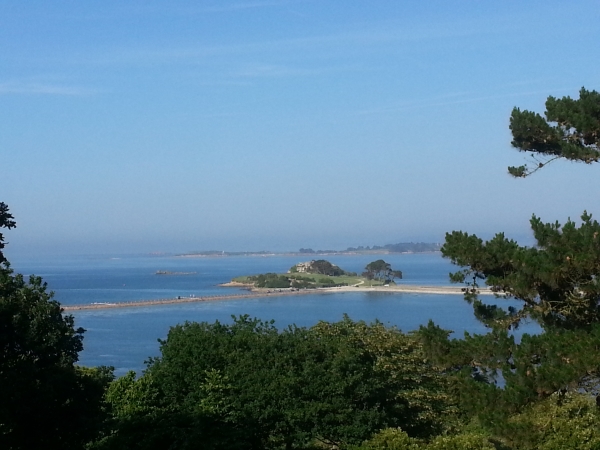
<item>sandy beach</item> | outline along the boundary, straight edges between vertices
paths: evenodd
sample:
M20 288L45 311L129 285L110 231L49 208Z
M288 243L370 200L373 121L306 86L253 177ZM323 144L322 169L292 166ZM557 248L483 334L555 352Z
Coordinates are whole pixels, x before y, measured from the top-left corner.
M411 285L379 286L371 287L360 285L339 287L297 290L249 288L248 293L236 294L229 294L208 296L186 297L113 303L101 303L63 306L64 311L90 310L116 308L144 307L158 305L188 303L209 302L240 299L304 295L309 294L336 294L350 292L377 292L452 295L463 295L462 286L425 286ZM219 285L225 287L250 287L242 283L230 282ZM492 291L488 289L480 289L480 295L493 295Z

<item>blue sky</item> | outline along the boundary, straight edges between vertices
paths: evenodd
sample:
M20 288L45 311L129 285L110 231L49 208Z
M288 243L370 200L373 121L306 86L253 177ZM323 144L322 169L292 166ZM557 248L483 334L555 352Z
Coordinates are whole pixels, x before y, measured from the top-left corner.
M8 234L7 256L21 252L106 253L167 251L331 248L413 241L442 242L446 231L460 229L488 237L500 230L527 243L529 219L534 212L547 221L577 219L584 209L600 215L598 167L556 162L526 180L510 179L505 167L526 162L525 156L510 148L509 115L514 106L542 112L547 95L576 97L581 87L600 90L600 9L597 1L250 1L108 1L96 2L56 1L0 2L0 201L7 202L19 225Z

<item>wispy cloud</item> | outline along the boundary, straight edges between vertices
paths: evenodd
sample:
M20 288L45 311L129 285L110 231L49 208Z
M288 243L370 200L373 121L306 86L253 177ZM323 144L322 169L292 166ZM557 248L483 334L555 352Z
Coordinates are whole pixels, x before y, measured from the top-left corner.
M312 69L271 64L257 64L247 66L232 74L234 77L249 78L280 77L300 77L321 75L328 72L333 72L341 69L329 68L310 68Z
M518 97L546 95L550 92L558 92L568 90L568 88L563 87L561 88L512 92L501 93L492 95L482 95L474 92L470 93L456 93L425 99L420 99L399 103L395 105L366 109L355 112L354 115L374 115L391 113L418 108L428 108L452 105L474 103L507 98Z
M88 56L77 55L76 59L66 57L60 61L65 64L86 64L102 66L117 65L147 65L212 63L217 58L231 57L235 55L290 55L292 51L304 55L330 55L347 56L386 44L394 46L395 51L407 50L412 51L415 43L468 38L476 35L499 33L498 27L492 28L482 24L468 22L463 24L454 23L450 24L432 23L417 25L404 22L391 21L383 23L370 24L361 28L329 33L317 34L310 36L299 36L250 42L242 41L220 44L189 43L177 46L125 47L101 50ZM270 4L278 2L239 3L239 8ZM233 8L235 4L222 7Z
M31 18L33 14L46 19L76 21L89 21L122 19L126 17L136 18L157 16L161 17L172 16L185 16L215 13L222 13L273 7L283 7L304 2L304 0L265 0L229 2L218 0L211 5L201 4L189 6L172 3L159 4L148 2L122 2L108 7L101 5L96 8L90 7L74 8L68 11L52 8L33 11L25 7L21 10L12 12L13 17Z
M80 96L91 95L97 93L97 90L75 86L69 86L45 83L35 82L10 81L8 82L0 82L0 95L5 94L47 95L70 96Z
M240 2L229 4L224 4L222 3L217 6L200 8L197 12L225 12L259 8L270 7L286 6L293 3L289 1L274 0L270 1L262 1L244 2Z
M192 6L185 6L168 4L168 6L160 5L137 5L134 7L128 6L126 10L132 13L148 13L166 15L188 15L214 13L233 12L254 9L289 6L300 2L303 0L263 0L249 1L227 2L221 0L207 6L206 2Z

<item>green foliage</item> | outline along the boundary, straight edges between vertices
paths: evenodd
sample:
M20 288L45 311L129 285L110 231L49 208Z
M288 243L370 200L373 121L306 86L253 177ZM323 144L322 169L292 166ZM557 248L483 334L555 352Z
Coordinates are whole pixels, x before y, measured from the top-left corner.
M16 222L13 220L14 218L9 212L8 206L4 203L0 201L0 229L3 228L11 229L16 227ZM0 263L3 263L5 260L2 250L5 246L4 237L2 233L0 233Z
M513 447L522 449L557 450L567 449L582 450L591 450L600 448L600 414L594 400L588 396L576 393L556 394L549 398L528 408L520 414L511 417L508 422L509 427L504 439Z
M506 239L503 233L497 234L492 240L484 242L477 236L458 231L447 234L442 254L464 269L450 276L453 282L466 282L466 298L474 304L476 315L489 325L514 326L522 319L529 316L550 327L575 328L588 327L600 320L598 272L600 257L600 224L584 211L580 227L570 220L563 226L558 223L544 223L534 215L531 222L537 247L521 247L515 241ZM598 161L600 154L598 148L600 132L600 93L581 88L579 100L549 97L546 103L546 118L528 111L513 110L510 127L513 135L512 145L521 150L540 155L589 163ZM479 282L483 281L496 292L503 293L523 301L523 309L503 311L496 307L483 305L476 297ZM524 166L511 171L518 176L525 176L530 173Z
M480 316L489 323L503 321L505 325L516 324L520 319L531 316L546 325L570 328L587 326L600 320L600 310L598 302L600 287L598 272L600 265L600 224L585 212L579 227L570 219L563 227L558 223L544 223L534 216L530 222L537 242L537 247L522 247L512 240L507 240L501 232L485 243L477 236L458 231L448 233L441 253L455 264L467 267L453 276L453 281L466 281L468 300L474 301L480 279L497 292L505 293L524 302L521 311L511 310L502 315L496 310L485 311L480 302L475 301L474 305L479 308Z
M187 323L172 328L167 339L161 342L161 357L150 361L145 375L136 381L132 373L112 384L106 397L113 413L111 429L95 446L102 449L131 448L159 448L167 442L174 448L194 448L200 438L204 448L311 448L316 443L338 446L360 443L378 429L400 426L414 436L429 437L444 429L443 422L453 410L444 391L444 382L437 370L424 359L419 340L378 323L370 325L345 319L337 323L321 322L311 329L291 327L280 332L270 323L242 316L230 324Z
M185 408L176 408L166 399L163 391L150 374L146 374L137 380L133 371L112 383L107 393L106 398L112 417L105 423L103 436L89 445L90 450L115 450L136 449L143 450L172 448L181 449L220 449L227 450L254 448L251 443L243 440L233 426L227 423L227 404L222 401L222 393L228 386L217 371L206 372L199 385L201 390L205 393L205 397L195 405L189 405Z
M283 275L272 273L258 275L247 277L245 281L252 282L254 286L258 288L277 289L286 289L290 288L303 289L312 289L324 287L329 287L344 286L348 284L343 277L329 277L325 276L318 278L308 276L304 273L291 273Z
M405 432L400 429L389 428L382 430L358 447L352 447L353 450L506 450L510 449L529 450L592 450L600 448L600 431L598 410L591 399L580 394L561 396L557 395L537 404L523 412L510 418L508 422L512 425L510 432L500 439L494 438L481 431L464 431L457 434L437 436L428 442L423 440L412 438Z
M399 428L386 428L377 433L370 439L366 441L360 446L353 449L355 450L419 450L423 448L421 441L411 437L405 432Z
M515 422L514 417L518 417L530 410L535 410L537 404L545 399L556 399L577 398L578 393L585 392L595 395L600 384L600 355L597 350L600 346L600 323L588 329L568 330L563 329L549 330L539 335L524 335L519 344L504 330L495 330L485 335L465 335L464 339L447 340L448 332L430 323L427 327L421 327L419 332L427 355L445 369L450 388L460 407L463 417L468 420L473 417L490 432L506 441L522 432L514 428L520 419ZM502 388L494 382L501 374L504 381ZM521 440L515 448L538 448L534 446L526 447ZM527 436L529 428L524 426L522 434ZM552 400L547 400L544 404L552 404Z
M419 331L426 354L445 369L452 394L459 404L463 421L478 423L494 436L495 444L520 449L599 448L597 418L598 411L593 401L582 393L597 394L599 385L600 312L599 308L600 224L584 211L579 225L569 219L566 224L544 223L533 215L531 225L537 244L533 247L523 247L499 234L486 242L474 235L458 231L447 234L442 254L464 269L449 276L453 282L465 283L465 298L473 304L475 315L493 330L486 335L465 335L464 339L448 339L449 333L431 323ZM600 94L582 89L579 100L547 98L545 119L534 113L515 109L511 117L512 145L522 151L531 152L536 160L536 166L532 171L525 166L508 168L514 176L525 177L557 158L590 163L599 161ZM502 309L497 305L486 305L477 298L478 290L483 282L501 297L515 298L522 301L522 307ZM519 343L507 330L518 327L521 321L530 318L544 326L544 332L536 336L524 335Z
M332 287L336 286L336 285L335 281L330 278L323 277L319 279L318 278L318 283L320 283L322 287Z
M395 278L402 279L402 272L392 270L391 265L380 259L381 260L374 261L370 263L365 267L365 271L362 275L369 280L374 279L388 283L393 282Z
M453 435L441 435L428 442L410 437L407 433L400 429L387 428L381 431L360 446L355 448L355 450L496 450L497 448L490 440L489 436L481 432L465 432Z
M345 274L345 271L333 264L328 261L324 260L316 260L311 262L310 266L307 268L307 272L311 273L332 276L341 276Z
M549 96L546 102L545 118L534 112L514 108L510 120L510 127L513 137L511 144L520 151L528 152L533 156L535 167L531 170L525 165L518 167L509 167L509 173L516 177L525 177L538 170L555 159L562 158L572 161L583 162L589 164L600 160L600 93L581 88L578 100L574 100L569 97L559 99Z
M63 316L60 304L54 300L40 277L30 276L28 283L22 275L15 275L5 260L0 266L0 449L60 448L65 449L82 448L85 442L95 436L102 421L102 400L105 388L112 379L112 370L108 368L89 369L76 367L78 354L82 349L83 328L74 329L73 316ZM15 227L6 205L2 203L0 207L2 225L8 228Z
M314 283L309 280L303 279L297 279L299 280L294 280L290 283L292 288L301 289L305 289L314 287Z
M158 389L154 384L151 376L147 375L136 381L136 375L134 371L131 371L122 377L114 381L109 387L106 394L106 401L110 405L113 416L120 419L134 416L140 414L148 414L161 405Z
M345 350L357 352L361 359L367 358L373 365L372 373L363 380L370 384L368 388L380 393L379 404L384 407L389 418L387 422L387 426L400 426L412 436L427 437L443 430L454 410L445 389L445 382L436 368L424 356L420 342L412 336L405 335L395 328L389 328L378 322L368 325L363 322L353 322L346 317L343 321L335 323L321 322L310 330L318 336L319 340L333 340Z
M441 436L436 437L432 442L422 448L428 450L494 450L498 447L491 442L489 436L482 433L472 432L468 432L455 435Z
M289 278L283 275L279 275L274 273L268 273L248 278L254 282L254 286L260 288L289 288L291 284Z

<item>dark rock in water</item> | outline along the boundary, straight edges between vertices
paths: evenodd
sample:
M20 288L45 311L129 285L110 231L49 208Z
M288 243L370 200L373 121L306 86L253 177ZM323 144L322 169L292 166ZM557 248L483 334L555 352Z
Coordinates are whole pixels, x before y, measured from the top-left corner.
M198 273L196 272L178 272L166 271L162 271L158 270L160 271L156 271L156 275L190 275Z

